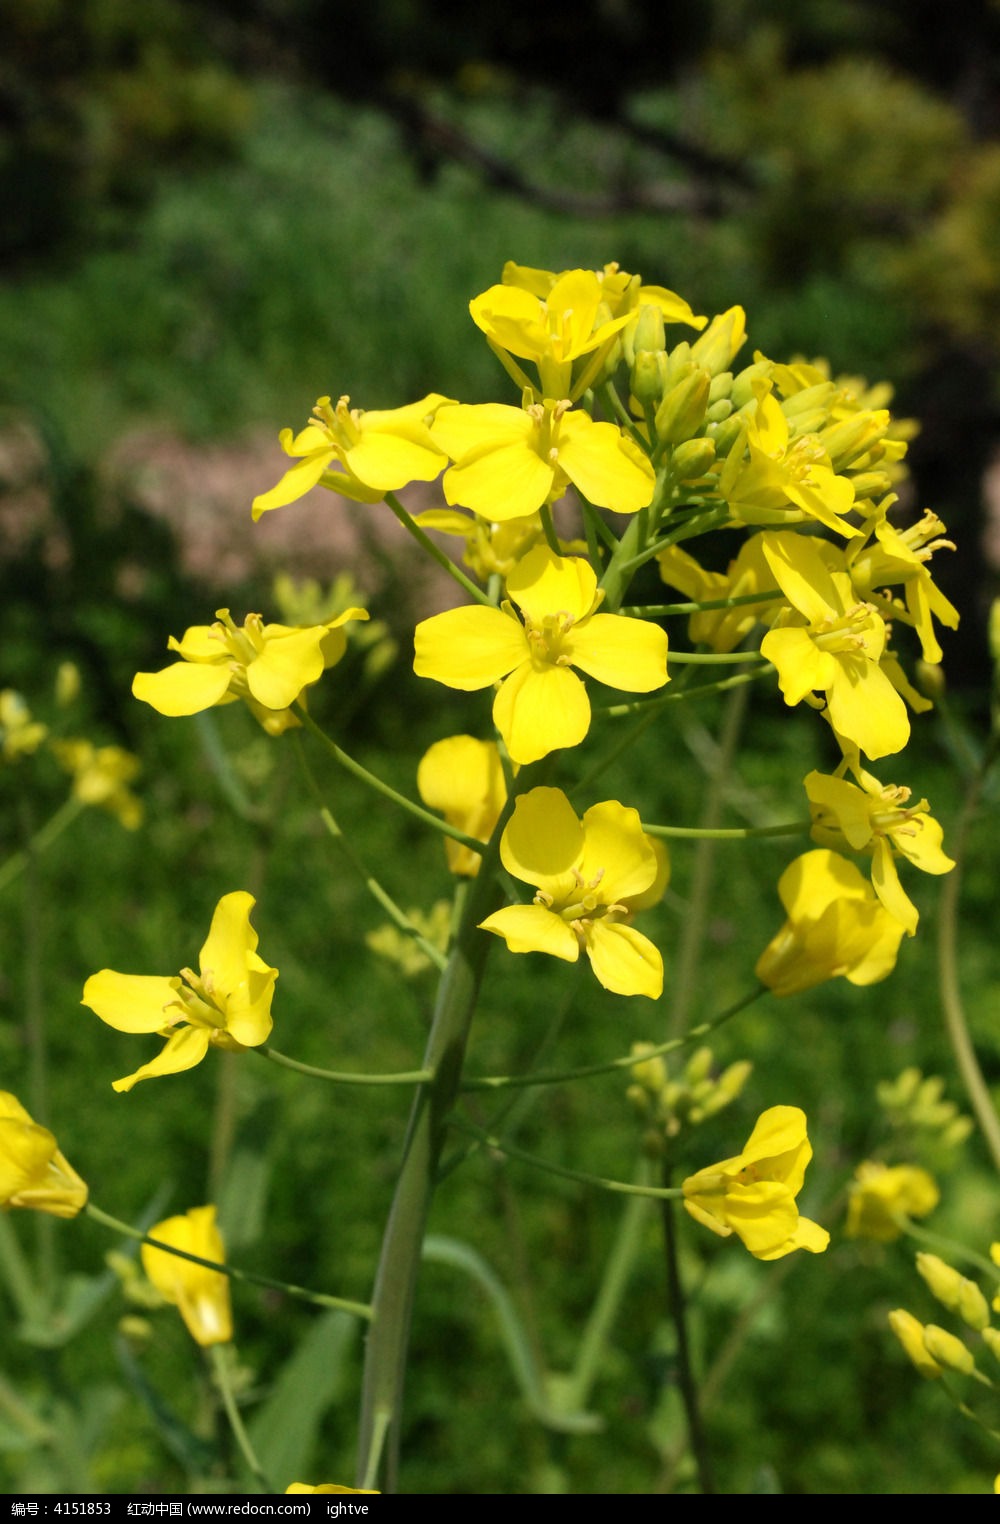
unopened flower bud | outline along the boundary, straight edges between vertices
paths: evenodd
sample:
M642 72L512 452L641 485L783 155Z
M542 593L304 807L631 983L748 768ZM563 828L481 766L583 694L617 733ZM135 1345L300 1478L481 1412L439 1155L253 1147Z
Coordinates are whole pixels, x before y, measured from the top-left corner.
M888 1315L889 1326L920 1375L927 1379L936 1379L943 1374L942 1367L929 1353L924 1342L924 1325L905 1309L896 1309Z
M683 442L674 449L671 458L671 474L676 482L693 481L704 475L714 463L716 455L715 443L709 438L694 438Z
M639 310L634 320L626 330L623 341L623 349L627 365L633 366L642 352L665 352L665 332L663 316L659 308L645 303Z
M631 390L638 403L644 408L658 406L663 396L667 385L666 374L666 357L662 351L654 352L644 350L636 353L631 371Z
M923 1252L916 1255L917 1270L936 1299L950 1310L957 1313L969 1327L981 1331L989 1324L989 1309L985 1298L979 1287L934 1254Z
M742 346L746 338L745 313L742 307L736 306L715 317L691 347L693 358L713 374L728 370L734 357Z
M975 1369L975 1362L972 1353L962 1341L946 1330L934 1324L927 1324L923 1330L924 1349L939 1366L967 1375Z
M734 378L731 390L731 396L735 407L740 409L756 399L754 384L762 378L767 378L771 370L771 362L764 360L758 360L738 373Z
M660 442L675 445L691 438L698 430L704 421L710 385L709 371L697 368L671 389L662 400L656 412L656 430Z
M981 1330L982 1337L986 1345L990 1352L997 1361L1000 1361L1000 1332L992 1327L988 1326Z

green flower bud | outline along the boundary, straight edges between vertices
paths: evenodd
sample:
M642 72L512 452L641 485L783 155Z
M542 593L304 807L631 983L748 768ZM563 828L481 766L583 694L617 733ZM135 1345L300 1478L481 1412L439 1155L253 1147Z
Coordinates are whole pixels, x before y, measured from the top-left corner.
M716 374L712 379L709 396L710 404L715 404L721 401L729 399L733 380L732 372L726 371Z
M731 395L734 405L739 409L754 401L753 383L760 378L767 378L771 370L771 361L761 360L747 367L735 376L731 390Z
M623 342L623 350L626 362L631 368L639 355L644 352L665 352L665 330L663 316L659 308L645 303L639 310L634 320L625 331Z
M712 466L716 457L715 443L709 438L692 438L676 446L671 457L671 473L676 481L693 481L704 475Z
M677 384L665 395L657 410L655 420L659 442L675 445L692 438L703 424L708 400L710 377L707 370L697 368Z
M657 406L663 397L667 386L666 373L666 356L662 351L654 352L643 350L636 354L631 371L631 390L638 403L644 408Z

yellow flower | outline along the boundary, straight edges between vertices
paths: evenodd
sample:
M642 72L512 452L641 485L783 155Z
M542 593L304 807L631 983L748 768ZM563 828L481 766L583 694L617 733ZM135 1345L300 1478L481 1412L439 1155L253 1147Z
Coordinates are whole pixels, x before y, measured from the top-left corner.
M425 529L460 538L464 543L462 559L483 583L494 573L506 578L520 559L546 538L540 514L533 513L521 518L508 519L501 523L449 508L435 508L414 515L415 522ZM560 554L586 554L586 541L558 539Z
M602 280L595 271L573 270L552 278L551 272L522 270L510 264L504 269L504 284L495 285L469 303L471 316L500 357L513 356L531 361L537 366L542 395L548 398L579 397L598 373L619 332L630 321L630 311L613 318L606 304ZM528 381L521 368L507 360L508 368L522 386ZM574 361L586 355L590 358L574 379Z
M923 871L937 875L951 871L955 863L942 850L943 829L930 815L926 798L910 805L911 791L905 787L881 785L871 774L861 771L863 789L842 778L813 771L804 780L813 820L812 838L822 846L839 847L845 845L856 851L869 851L872 855L872 882L878 897L890 914L902 923L909 935L915 934L919 914L900 884L895 856L902 855Z
M496 743L481 741L467 735L457 735L435 742L424 755L418 767L417 784L421 798L428 807L440 811L448 822L473 838L485 842L489 840L507 798L507 789ZM477 852L447 837L445 843L448 865L453 873L469 876L478 874L481 858Z
M855 1179L849 1188L846 1231L848 1236L886 1243L899 1238L904 1230L900 1219L926 1217L937 1205L941 1195L933 1178L925 1169L910 1165L888 1166L879 1162L865 1161L855 1170Z
M84 738L52 742L52 748L61 764L73 775L73 794L84 804L102 807L112 813L126 829L133 830L140 826L143 816L142 803L127 786L138 774L141 768L138 758L119 746L95 747Z
M33 721L30 712L22 695L12 689L2 689L0 693L0 756L7 761L16 761L20 756L33 754L45 739L49 728L41 722Z
M296 436L291 429L283 429L278 437L286 454L299 460L273 488L253 499L252 512L255 521L265 512L297 500L319 483L357 501L378 502L386 491L395 490L412 481L433 481L447 462L431 438L428 427L438 408L450 400L438 394L428 394L422 400L395 410L364 411L349 408L349 397L343 395L334 406L329 397L321 397L315 406L313 419Z
M763 555L763 535L755 534L746 540L724 573L704 570L693 557L679 546L670 546L657 556L661 577L666 584L680 590L692 602L705 602L742 597L774 589L774 577ZM721 653L733 651L759 622L767 623L783 602L779 596L757 603L743 604L727 609L712 609L692 614L689 621L689 635L693 643L704 644Z
M925 1326L905 1309L896 1309L888 1315L889 1325L919 1374L926 1379L938 1379L943 1373L942 1366L932 1357L924 1343Z
M589 731L591 711L585 685L571 669L575 666L601 682L630 692L649 692L667 683L667 635L658 626L624 616L596 613L602 598L592 566L583 558L555 556L547 547L535 547L508 577L507 592L524 616L523 626L509 604L500 609L475 604L430 617L415 628L415 673L468 692L501 682L493 707L493 718L512 759L520 765L535 761L555 749L578 745Z
M521 408L495 403L453 406L441 411L432 429L433 438L455 463L445 474L442 485L447 503L468 507L487 520L500 523L526 517L563 495L571 481L591 503L623 513L633 513L652 502L656 476L645 454L613 424L594 421L585 411L571 411L569 401L531 403Z
M849 538L861 532L842 516L853 508L856 489L846 477L835 474L826 450L814 433L792 437L788 419L777 399L765 390L769 383L762 378L756 383L756 407L751 406L743 427L727 457L719 477L719 492L739 521L749 524L781 525L815 521Z
M321 1484L314 1486L297 1482L289 1485L285 1490L285 1494L353 1493L369 1495L380 1495L377 1489L357 1489L331 1483Z
M800 1216L795 1199L802 1187L806 1167L813 1154L806 1134L806 1115L796 1106L775 1106L762 1113L742 1153L700 1171L683 1181L684 1205L694 1219L722 1237L736 1234L756 1259L774 1260L800 1248L816 1253L826 1250L830 1235L815 1222Z
M36 1123L14 1095L8 1092L0 1092L0 1207L32 1209L64 1218L75 1217L86 1204L88 1188L59 1150L56 1139L48 1129Z
M842 976L857 985L871 984L887 977L894 967L904 928L882 905L856 866L833 851L819 848L801 855L782 873L777 891L789 918L762 954L754 972L774 994L783 996L803 992L831 978Z
M504 938L511 952L539 951L576 963L583 948L601 985L616 994L660 997L664 975L661 956L653 944L629 925L633 900L644 895L658 879L659 859L641 828L638 812L613 800L590 807L580 821L561 790L540 786L519 797L501 840L500 857L509 874L537 888L532 905L511 905L490 915L480 926Z
M888 522L887 510L896 501L893 494L880 504L874 526L874 538L849 548L847 560L853 584L862 596L872 601L890 617L912 625L918 633L924 661L933 664L941 662L942 652L933 623L935 616L946 628L955 629L959 622L959 613L935 584L928 563L938 549L954 549L953 543L944 538L945 525L928 509L918 522L905 529L897 529ZM882 590L892 584L902 584L905 602L890 597Z
M232 1321L229 1280L224 1274L144 1243L141 1247L142 1264L148 1278L169 1304L177 1306L192 1337L202 1348L232 1340ZM224 1263L225 1253L222 1237L216 1223L216 1207L210 1205L191 1209L186 1214L172 1217L150 1229L149 1237L169 1246L217 1263Z
M886 642L885 622L870 604L857 602L846 572L831 570L815 540L791 533L764 533L763 551L775 579L793 607L761 641L761 653L775 665L786 704L795 705L817 690L826 694L831 724L872 759L898 752L906 745L910 731L905 705L880 665ZM833 547L823 547L828 555L838 555Z
M211 707L243 699L267 732L274 736L301 723L289 708L307 688L340 660L346 648L345 623L369 618L364 608L352 607L319 625L305 628L265 623L259 614L249 614L242 627L236 627L227 609L217 610L217 622L210 626L190 626L180 641L170 636L168 648L178 652L182 659L157 673L137 673L131 691L162 714L173 717L191 715Z
M113 1083L115 1091L126 1092L140 1079L182 1072L202 1061L210 1045L234 1052L265 1043L273 1025L270 1012L277 970L266 965L256 952L258 938L248 919L255 902L249 893L238 891L223 896L216 908L209 933L200 953L200 974L186 967L177 977L126 975L105 969L87 979L82 1002L116 1030L133 1033L157 1033L168 1040L159 1055L132 1074Z

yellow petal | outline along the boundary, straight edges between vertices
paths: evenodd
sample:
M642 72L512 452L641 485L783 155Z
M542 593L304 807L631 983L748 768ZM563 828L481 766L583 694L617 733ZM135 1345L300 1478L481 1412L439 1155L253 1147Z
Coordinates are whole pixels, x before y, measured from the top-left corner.
M417 624L414 635L415 650L414 669L416 675L433 679L460 690L472 691L494 684L527 660L530 654L524 631L516 618L497 609L472 605L435 615Z
M225 895L217 904L209 934L200 952L201 977L206 990L225 1015L225 1031L244 1046L256 1046L265 1041L271 1029L270 1005L277 972L256 956L257 936L248 918L255 902L250 893L238 891Z
M595 614L570 631L563 647L572 664L602 683L627 692L648 692L663 686L670 680L667 671L668 637L664 630L648 621L610 614Z
M575 888L578 881L572 870L582 856L584 845L584 829L563 791L550 787L536 787L517 798L513 813L503 833L500 851L503 865L512 876L544 890L558 903L566 898Z
M583 740L589 730L591 710L584 683L568 667L534 664L526 661L505 680L493 704L493 720L503 738L511 759L521 766L536 761L557 749L575 746Z
M398 489L413 481L433 481L447 463L447 456L432 447L429 433L425 444L391 433L365 430L356 446L345 452L345 466L365 486L385 492ZM372 417L371 413L362 415L363 425Z
M540 456L528 441L518 441L479 454L447 471L442 482L447 503L465 506L491 521L502 522L526 516L538 510L552 492L556 477L555 467Z
M557 915L543 906L534 904L509 906L494 913L480 924L480 928L502 936L511 952L524 953L535 951L547 953L566 961L576 962L579 956L579 943L571 927Z
M791 706L800 702L812 691L826 691L835 679L837 669L835 657L829 652L820 650L811 638L807 630L801 627L786 627L772 630L761 640L760 653L774 665L778 673L779 684L786 703Z
M203 1059L208 1049L210 1036L206 1029L184 1026L172 1033L159 1055L130 1075L113 1082L112 1088L119 1093L128 1092L139 1081L153 1077L160 1077L185 1071L193 1067Z
M278 710L290 707L306 687L319 679L325 667L323 646L329 632L323 625L278 634L279 626L264 626L264 650L246 668L247 685L252 696L267 708Z
M595 974L601 984L614 993L624 995L642 995L658 1000L663 990L663 967L661 955L653 943L630 926L603 920L595 920L589 927L586 940L587 951Z
M634 513L651 502L655 488L655 473L648 460L635 445L630 450L618 427L609 423L594 423L586 413L568 413L561 421L558 448L558 465L591 503L622 513Z
M178 1306L193 1338L203 1347L230 1341L232 1328L229 1282L224 1274L144 1243L141 1247L142 1267L150 1281L171 1304ZM151 1229L149 1236L161 1243L218 1263L225 1262L224 1244L216 1223L216 1210L214 1205L191 1209L188 1213L165 1220Z
M592 566L584 557L557 556L546 544L537 546L519 561L507 579L507 593L531 622L541 625L546 618L558 614L568 615L573 621L580 621L591 613L597 589L597 578Z
M158 673L137 673L133 679L132 692L135 697L149 704L161 714L172 717L193 715L219 703L227 693L231 675L228 661L224 660L216 665L195 664L185 661L173 664Z
M884 672L870 660L843 654L836 657L833 678L828 690L828 701L831 721L837 731L856 743L872 761L903 750L910 737L910 724L905 704Z
M610 904L643 893L653 882L657 874L657 857L650 842L643 832L638 812L615 801L606 801L588 808L583 817L584 846L576 867L585 884L592 884L599 874L598 891L602 904Z
M526 441L531 438L535 427L532 416L523 409L503 404L458 405L440 411L431 429L432 439L456 462L461 461L470 454Z
M336 452L330 447L309 455L290 468L272 489L255 497L252 503L252 517L256 522L265 512L288 504L299 499L315 486L336 457ZM322 434L319 429L306 432Z
M872 882L879 899L889 913L900 922L909 936L913 936L916 932L919 919L918 911L903 889L898 874L891 846L887 840L880 838L875 844L872 862Z
M110 1026L120 1031L135 1033L160 1032L172 1019L166 1007L176 1006L177 992L183 983L179 977L133 976L105 969L88 978L84 988L82 1002Z

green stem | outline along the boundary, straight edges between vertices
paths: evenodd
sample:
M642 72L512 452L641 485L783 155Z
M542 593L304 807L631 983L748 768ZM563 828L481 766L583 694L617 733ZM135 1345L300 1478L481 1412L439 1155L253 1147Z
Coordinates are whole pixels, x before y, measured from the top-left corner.
M393 492L386 492L384 499L392 512L407 531L430 557L440 566L471 596L478 602L490 606L490 600L486 593L463 572L434 542L416 522L399 501Z
M758 680L774 671L771 663L764 663L759 668L711 683L676 691L650 699L634 701L603 706L596 704L592 706L595 713L602 714L615 718L654 711L669 704L696 698L709 694L728 691Z
M415 942L434 965L442 971L446 963L446 956L421 933L362 862L324 801L321 791L308 762L300 736L296 735L297 752L306 780L318 803L320 817L328 833L336 843L342 855L362 880L369 892L399 930Z
M777 825L762 827L730 828L669 826L642 822L642 830L648 835L667 838L724 840L777 837L800 834L809 830L813 822L806 820L801 820Z
M429 1069L391 1073L355 1073L330 1070L300 1062L276 1051L268 1045L261 1045L251 1050L279 1066L301 1074L339 1084L375 1086L424 1084L434 1077Z
M740 651L721 653L678 652L671 650L668 654L667 663L717 665L738 664L763 660L758 651Z
M28 866L30 862L49 847L85 807L82 801L71 794L43 826L38 829L30 839L25 848L13 854L0 865L0 893L13 883Z
M697 1385L694 1375L688 1332L686 1298L679 1263L676 1211L672 1200L663 1200L662 1209L667 1277L668 1304L677 1340L677 1378L685 1410L690 1448L695 1461L702 1494L714 1493L705 1435L699 1406ZM664 1180L670 1179L669 1165L665 1160L663 1175Z
M538 780L539 768L524 767L498 821L476 877L470 881L446 969L441 979L423 1064L431 1076L415 1096L394 1197L386 1227L372 1297L373 1325L366 1348L360 1427L358 1476L371 1482L381 1472L383 1448L387 1491L395 1490L398 1474L400 1424L410 1326L424 1232L446 1133L446 1121L457 1097L468 1034L492 938L478 930L479 924L497 906L501 895L496 881L500 836L513 810L515 796Z
M986 780L997 749L998 737L994 737L969 785L952 847L955 865L944 881L940 894L938 918L938 967L940 996L945 1027L966 1092L996 1169L1000 1172L1000 1122L971 1041L962 1000L957 947L961 882L968 839Z
M299 711L303 724L326 748L338 763L355 777L423 823L430 826L439 833L450 837L481 855L485 850L484 844L466 834L395 790L343 751L315 722L304 707L300 703Z
M523 1075L488 1076L464 1079L460 1087L462 1091L490 1090L536 1085L554 1084L633 1067L636 1063L674 1052L704 1038L750 1005L767 992L764 984L759 986L714 1018L690 1028L684 1036L671 1039L654 1047L644 1050L640 1059L633 1053L615 1059L559 1071L539 1071Z
M681 602L664 604L625 606L620 610L624 614L639 617L659 617L695 614L706 611L720 610L747 605L771 602L784 596L778 588L760 592L712 600Z
M292 1296L318 1305L343 1311L364 1320L371 1320L373 1313L370 1305L318 1292L283 1281L271 1278L198 1256L163 1242L104 1212L91 1202L84 1209L88 1217L113 1231L138 1242L147 1244L195 1264L222 1273L234 1281L261 1286L267 1289L278 1290Z
M554 1164L514 1145L500 1137L491 1135L485 1130L453 1115L449 1125L479 1139L481 1143L496 1153L511 1157L554 1176L617 1194L658 1199L673 1199L683 1196L680 1188L662 1188L620 1181Z
M232 1432L249 1469L264 1491L270 1493L274 1489L257 1456L242 1420L232 1387L231 1370L234 1352L231 1345L213 1344L209 1351L213 1371Z
M689 1009L693 999L709 910L715 850L712 834L705 834L695 849L691 883L688 895L688 906L676 959L670 1007L670 1030L675 1037L681 1035L687 1026ZM702 828L707 833L715 832L724 807L725 792L746 710L747 695L745 689L739 689L730 696L723 718L718 756L708 782L703 810Z
M974 1266L988 1275L994 1283L1000 1282L1000 1267L960 1243L918 1225L904 1215L900 1213L895 1219L902 1231L917 1242L925 1245L950 1261L957 1259Z
M647 1198L631 1197L625 1204L612 1250L608 1257L600 1287L583 1330L568 1388L567 1400L574 1409L582 1410L586 1408L602 1362L609 1337L619 1314L642 1242L651 1207ZM649 1183L649 1161L641 1160L639 1184Z

